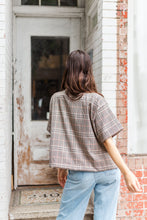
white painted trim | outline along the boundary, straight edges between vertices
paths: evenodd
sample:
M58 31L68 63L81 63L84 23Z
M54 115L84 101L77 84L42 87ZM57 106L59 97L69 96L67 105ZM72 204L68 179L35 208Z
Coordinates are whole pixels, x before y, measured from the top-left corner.
M107 91L113 92L113 98L115 101L115 103L113 111L116 116L116 95L117 89L116 91L117 79L117 37L114 37L115 36L117 35L117 27L116 22L113 22L113 20L117 18L116 7L114 7L114 2L105 2L103 0L102 14L103 12L102 19L102 36L103 40L102 45L102 92L104 95L106 90L106 96L105 96L110 106L111 106L111 101L109 97ZM109 7L115 8L113 9L113 13L114 15L112 20L112 16L107 16L110 14L106 12L111 12L111 10L109 11L104 9L107 7L107 3L108 3ZM110 75L111 73L111 77L108 77L109 74ZM113 39L112 41L111 36L113 36ZM107 81L106 80L106 73L107 75ZM106 56L105 54L106 51ZM104 6L105 4L105 8ZM113 80L113 84L112 82Z
M93 13L96 9L97 11L97 6L98 2L99 1L95 0L91 7L90 8L87 13L87 16L92 16Z
M21 0L13 0L13 6L17 6L15 5L20 6L21 6Z
M135 150L132 150L135 148L134 144L132 140L133 140L133 133L132 135L133 128L133 124L131 123L134 119L133 120L132 107L133 105L131 104L132 102L133 93L132 95L133 87L133 81L132 83L133 75L133 53L134 55L133 38L134 40L133 33L134 21L133 17L134 5L134 0L129 0L128 3L128 154L132 154Z
M13 45L12 47L12 51L13 65L13 69L14 73L13 71L14 83L14 87L13 96L15 96L15 83L17 83L17 80L15 74L16 76L16 58L15 60L16 56L16 17L13 13L12 17L13 15L13 23L12 38ZM14 165L14 189L18 188L17 187L17 160L18 162L17 157L17 150L14 145L14 163L13 161ZM17 126L15 122L14 124L14 143L16 143L15 128ZM15 99L13 103L14 104L13 108L14 108L14 118L15 116L16 113L15 112L16 111L15 104ZM14 120L16 118L12 119Z
M135 86L134 74L136 74L135 71L135 62L136 62L135 58L137 53L135 50L136 50L135 45L136 47L135 33L137 32L136 27L135 17L137 17L138 16L134 13L136 10L136 6L137 8L136 2L133 0L129 0L128 3L128 154L131 155L146 155L147 151L146 149L142 148L142 144L141 146L138 137L139 139L139 134L137 127L137 123L134 122L138 120L138 116L135 112L136 107L135 109L136 104L135 101L135 97L134 93L136 89ZM141 83L139 80L138 83ZM140 69L139 72L137 73L140 73ZM144 77L143 74L142 77ZM142 105L141 108L143 107Z
M77 0L77 7L83 7L84 9L85 5L85 1L83 0Z
M44 6L38 7L40 6L16 6L14 7L13 8L13 14L14 12L15 16L26 17L49 17L47 18L52 17L56 18L59 17L66 18L64 17L80 18L84 16L84 8L66 7L56 7L52 6L48 7Z

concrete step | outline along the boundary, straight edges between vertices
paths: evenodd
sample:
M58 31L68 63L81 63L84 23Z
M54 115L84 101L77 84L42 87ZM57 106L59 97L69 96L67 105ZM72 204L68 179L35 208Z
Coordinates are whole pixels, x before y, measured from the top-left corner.
M56 220L56 218L58 214L63 189L59 185L56 185L52 186L47 186L39 187L41 186L31 187L22 187L12 191L11 198L11 200L9 210L9 220ZM84 220L93 220L93 194L92 192L85 214Z
M34 218L29 218L25 219L26 220L56 220L56 217L49 217L47 218L36 218L38 219ZM86 214L84 218L84 220L93 220L93 215L91 214ZM24 219L24 218L22 219L16 219L19 220L24 220ZM14 220L15 220L15 219L14 218Z

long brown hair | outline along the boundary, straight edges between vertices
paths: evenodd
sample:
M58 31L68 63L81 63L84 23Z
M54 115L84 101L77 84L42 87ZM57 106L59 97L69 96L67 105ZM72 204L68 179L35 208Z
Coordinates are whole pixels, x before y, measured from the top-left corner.
M80 99L82 97L83 93L92 93L94 92L99 94L103 96L102 94L97 91L96 84L94 78L92 69L92 65L90 57L87 53L83 51L78 49L71 52L68 56L66 61L66 65L64 73L62 79L61 86L61 90L64 90L65 88L66 93L71 99L76 100Z

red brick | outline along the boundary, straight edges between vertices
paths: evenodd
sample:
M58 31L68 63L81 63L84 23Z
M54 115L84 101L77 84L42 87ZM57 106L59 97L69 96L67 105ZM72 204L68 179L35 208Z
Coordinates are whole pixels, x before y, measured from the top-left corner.
M133 207L136 209L143 209L143 202L133 202Z
M127 50L119 50L118 53L118 58L127 58Z
M144 168L147 169L147 157L143 158L143 160Z
M127 59L121 58L119 60L119 65L122 66L127 66Z
M126 91L128 87L128 84L125 82L120 82L118 83L117 84L117 88L118 90L122 90Z
M135 161L135 168L138 169L142 169L143 163L143 162L142 158L136 158Z
M147 201L144 201L145 207L146 209L147 207Z
M127 201L133 201L133 195L131 194L125 193L121 193L121 200L124 201L122 200Z
M144 216L146 216L146 220L147 220L147 209L145 209Z
M145 168L144 173L144 177L147 177L147 170Z
M125 211L126 216L131 216L132 212L132 210L127 210L129 211Z
M118 70L119 74L126 74L127 72L127 66L119 66ZM127 90L126 88L125 90Z
M127 108L125 107L118 107L117 110L117 117L120 115L126 115L127 113ZM118 92L119 96L123 96L123 95L119 93Z
M142 171L136 171L133 173L137 176L135 177L142 177L143 174Z
M117 76L117 81L120 82L122 82L127 83L128 79L126 74L122 73L124 74L119 74L118 78ZM127 91L125 91L126 93L126 99L127 97ZM125 96L121 97L124 98L124 97Z
M117 4L117 10L122 11L127 10L127 6L128 8L127 4L124 4L124 2L121 2Z
M144 193L147 193L147 185L145 185L144 188Z
M126 117L128 116L124 115L119 115L119 119L120 123L126 123Z
M119 91L121 92L117 92L116 99L126 99L127 97L127 91ZM125 112L124 115L126 112L127 108L122 108L126 111ZM117 80L119 81L119 76ZM120 114L121 114L121 113L120 112Z
M143 184L147 184L147 178L143 178L142 181Z
M117 106L120 107L127 107L127 99L123 98L125 99L118 99L117 102ZM120 116L121 116L121 115L120 114ZM122 122L123 124L123 121ZM126 122L125 121L125 123L126 123Z
M127 187L128 186L120 186L120 192L123 193L130 193L130 192Z
M134 169L136 168L135 162L135 158L131 157L128 158L129 164L129 168Z
M121 11L117 11L117 16L120 18L127 18L128 16L128 11L127 10L123 11L119 10Z
M136 194L138 193L133 193L133 201L138 201L147 200L147 194L140 193Z
M121 146L123 147L119 147L119 153L122 154L127 154L127 147Z
M126 139L117 139L117 146L118 148L124 146L126 147Z
M117 136L120 140L120 138L126 139L127 137L127 130L123 129Z
M143 209L137 210L139 209L134 209L133 212L134 215L137 216L143 216L144 214L144 210Z

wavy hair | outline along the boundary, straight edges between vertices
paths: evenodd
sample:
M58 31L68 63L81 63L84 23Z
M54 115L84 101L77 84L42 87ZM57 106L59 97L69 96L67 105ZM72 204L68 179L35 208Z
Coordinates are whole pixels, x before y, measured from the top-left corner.
M104 96L102 94L97 91L96 85L93 74L92 65L90 57L87 53L83 51L78 49L71 52L68 56L66 62L65 70L62 79L61 86L61 90L65 90L66 94L73 100L77 100L81 98L84 92L85 93L97 93L102 96Z

